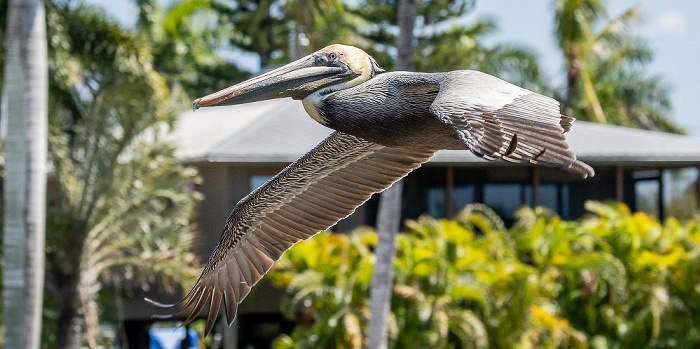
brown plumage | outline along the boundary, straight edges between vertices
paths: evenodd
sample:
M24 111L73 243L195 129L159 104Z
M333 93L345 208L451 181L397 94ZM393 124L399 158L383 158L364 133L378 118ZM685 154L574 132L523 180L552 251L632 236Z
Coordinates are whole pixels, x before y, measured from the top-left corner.
M194 287L179 303L170 306L148 300L159 308L177 307L179 314L186 315L185 323L195 320L211 298L206 329L207 334L212 329L222 300L229 325L234 320L238 305L281 255L296 243L332 226L351 213L374 194L387 188L429 159L438 149L467 149L484 158L555 167L583 177L595 175L593 169L578 160L568 147L563 134L571 129L573 118L562 116L555 100L515 86L492 76L474 71L458 71L436 74L399 72L374 75L380 71L373 59L361 50L349 46L333 45L278 69L195 101L194 107L245 103L269 98L291 97L302 100L311 117L336 131L316 147L239 202L226 221L220 241Z

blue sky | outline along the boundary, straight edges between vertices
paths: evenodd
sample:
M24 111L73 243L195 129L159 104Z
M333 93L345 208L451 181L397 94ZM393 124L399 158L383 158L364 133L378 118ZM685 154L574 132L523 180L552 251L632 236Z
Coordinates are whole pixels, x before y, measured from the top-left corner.
M632 6L639 5L642 11L642 22L639 33L646 38L655 54L649 73L661 76L664 83L671 88L671 96L673 108L672 118L686 129L692 136L700 137L700 114L696 110L695 102L700 98L700 71L695 62L700 56L700 1L690 0L661 1L656 0L608 0L609 15L615 16ZM478 0L475 11L469 14L464 20L468 21L479 16L488 16L494 19L502 30L491 39L495 42L515 42L532 47L538 52L542 67L549 76L562 76L562 59L554 38L553 17L554 0ZM130 1L99 0L88 0L88 2L100 5L106 8L109 14L126 25L131 24L136 16L135 8ZM245 66L251 69L255 60L247 59Z

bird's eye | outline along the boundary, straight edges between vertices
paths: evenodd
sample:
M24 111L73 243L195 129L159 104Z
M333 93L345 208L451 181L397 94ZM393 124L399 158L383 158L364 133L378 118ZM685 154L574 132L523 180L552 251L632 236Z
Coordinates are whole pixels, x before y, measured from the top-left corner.
M331 51L326 54L328 60L337 60L339 58L339 54L336 52Z

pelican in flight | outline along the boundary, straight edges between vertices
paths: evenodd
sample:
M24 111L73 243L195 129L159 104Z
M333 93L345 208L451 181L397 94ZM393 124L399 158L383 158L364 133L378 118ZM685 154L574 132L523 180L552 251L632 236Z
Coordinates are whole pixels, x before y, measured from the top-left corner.
M301 100L306 111L313 119L336 131L318 145L240 201L227 219L219 242L193 289L179 303L167 305L148 300L158 307L178 309L175 315L187 315L185 323L193 322L210 298L206 334L212 329L222 300L229 326L235 318L238 305L278 259L297 242L311 237L351 214L373 194L382 191L427 161L440 149L468 149L478 156L491 160L500 159L517 163L527 163L558 168L585 178L594 175L593 169L581 161L569 150L563 134L572 128L573 118L561 115L558 101L519 87L484 73L466 70L441 73L383 72L374 59L362 50L351 46L332 45L286 65L194 101L193 108L239 104L285 97Z

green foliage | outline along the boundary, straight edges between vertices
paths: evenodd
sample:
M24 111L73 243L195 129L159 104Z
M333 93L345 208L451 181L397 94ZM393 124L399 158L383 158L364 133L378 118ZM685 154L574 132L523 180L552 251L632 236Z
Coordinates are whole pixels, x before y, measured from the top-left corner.
M700 223L693 221L683 225L673 218L661 224L641 213L631 213L626 206L614 203L587 202L589 214L579 221L563 221L545 208L520 208L514 227L506 230L496 214L483 205L469 205L454 221L424 217L406 223L406 232L397 237L397 254L394 266L394 287L389 324L389 346L397 348L439 347L444 348L652 348L695 347L700 345L700 272ZM298 245L285 254L271 274L277 284L287 289L283 312L299 324L290 335L282 335L275 342L275 348L362 347L366 332L370 279L376 235L370 229L361 229L350 235L323 234Z
M193 99L227 87L234 83L249 77L249 73L243 71L234 64L225 60L217 53L222 47L222 43L231 38L236 32L232 30L230 25L219 25L220 15L212 0L183 0L172 2L167 9L161 9L157 1L138 0L140 16L137 24L138 34L141 39L150 42L153 57L152 61L153 67L164 79L170 87L171 93L175 94L171 99L182 103L177 106L187 108Z
M343 43L352 45L365 46L366 41L356 30L368 25L367 19L349 12L343 0L260 0L230 1L214 0L211 6L220 14L219 25L229 27L232 33L227 41L234 47L259 54L262 66L266 67L285 63L333 43Z
M458 1L429 1L417 2L418 18L414 32L416 36L416 44L414 56L416 71L434 72L467 69L473 69L492 74L516 84L540 92L550 92L541 74L536 55L532 50L517 44L485 44L486 39L499 31L496 23L488 18L480 18L467 23L463 18L475 7L475 2L470 0ZM377 59L380 65L389 70L393 70L397 36L396 15L399 1L391 0L362 0L358 6L349 9L372 23L360 31L371 45L366 45L367 51Z

